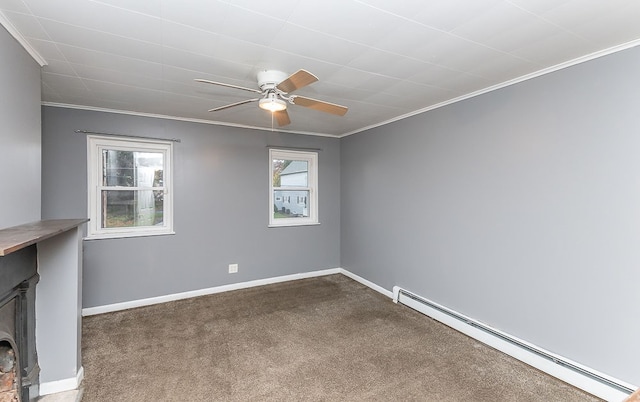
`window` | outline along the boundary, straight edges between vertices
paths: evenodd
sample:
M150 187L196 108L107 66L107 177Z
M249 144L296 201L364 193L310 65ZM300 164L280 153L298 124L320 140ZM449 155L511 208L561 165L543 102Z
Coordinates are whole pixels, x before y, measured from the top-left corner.
M88 136L88 209L90 216L88 238L106 238L157 235L173 233L172 220L172 196L171 185L172 143L167 141L146 140L92 136Z
M317 165L318 154L314 152L290 151L286 150L270 149L270 191L269 214L269 227L318 224L317 185Z

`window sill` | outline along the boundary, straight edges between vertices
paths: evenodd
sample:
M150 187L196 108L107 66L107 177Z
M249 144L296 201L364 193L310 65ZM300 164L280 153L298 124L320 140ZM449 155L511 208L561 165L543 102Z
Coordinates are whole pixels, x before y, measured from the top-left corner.
M159 232L153 233L155 232L125 233L120 233L98 234L84 237L83 240L91 241L91 240L114 239L122 238L141 237L161 236L168 235L173 235L176 233L173 231L168 231L166 232Z
M313 226L320 225L320 223L318 222L307 222L303 223L293 223L273 224L269 224L268 227L271 228L291 227L302 226Z

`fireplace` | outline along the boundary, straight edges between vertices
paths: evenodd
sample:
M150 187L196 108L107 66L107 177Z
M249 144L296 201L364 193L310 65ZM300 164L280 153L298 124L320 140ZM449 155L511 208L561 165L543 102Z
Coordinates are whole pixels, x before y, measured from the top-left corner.
M3 347L5 373L10 375L2 377L14 387L20 402L36 401L40 396L78 389L83 377L80 352L81 320L82 250L82 231L80 226L89 220L85 218L71 219L43 220L12 227L0 229L0 342ZM5 397L12 402L13 394ZM0 402L5 402L0 393ZM13 374L15 379L8 381Z
M35 341L35 288L39 278L37 271L37 257L36 246L32 245L9 255L0 257L0 402L26 402L37 399L38 393L38 385L39 369Z
M8 340L0 341L0 402L12 402L20 400L19 393L21 386L19 375L19 369L15 351L16 348L15 343L13 343Z

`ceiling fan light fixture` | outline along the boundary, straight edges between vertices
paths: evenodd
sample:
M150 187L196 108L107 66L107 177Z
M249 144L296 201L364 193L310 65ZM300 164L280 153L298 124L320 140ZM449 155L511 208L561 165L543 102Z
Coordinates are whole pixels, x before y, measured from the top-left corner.
M272 112L276 112L280 111L285 110L287 106L285 101L276 97L275 94L271 94L267 97L259 100L259 107L265 110Z

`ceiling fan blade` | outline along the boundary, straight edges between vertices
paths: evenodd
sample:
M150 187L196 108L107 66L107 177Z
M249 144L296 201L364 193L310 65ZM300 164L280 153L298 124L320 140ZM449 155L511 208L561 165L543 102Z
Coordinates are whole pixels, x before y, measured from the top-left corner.
M260 90L243 87L230 84L223 83L204 79L194 79L195 81L205 83L221 86L238 89L257 93L262 93Z
M285 110L274 112L273 114L277 122L279 127L285 126L291 123L288 113L286 109L283 109Z
M311 73L305 70L301 69L284 80L277 85L276 88L286 93L290 93L296 90L304 87L314 82L319 81L317 77Z
M343 116L347 113L348 109L347 107L314 99L305 97L297 96L292 96L291 99L292 103L296 105L305 107L324 112L337 115Z
M238 102L219 107L208 110L209 112L213 112L222 110L236 106L256 101L260 100L258 99L260 98L257 98L253 99L245 100Z

